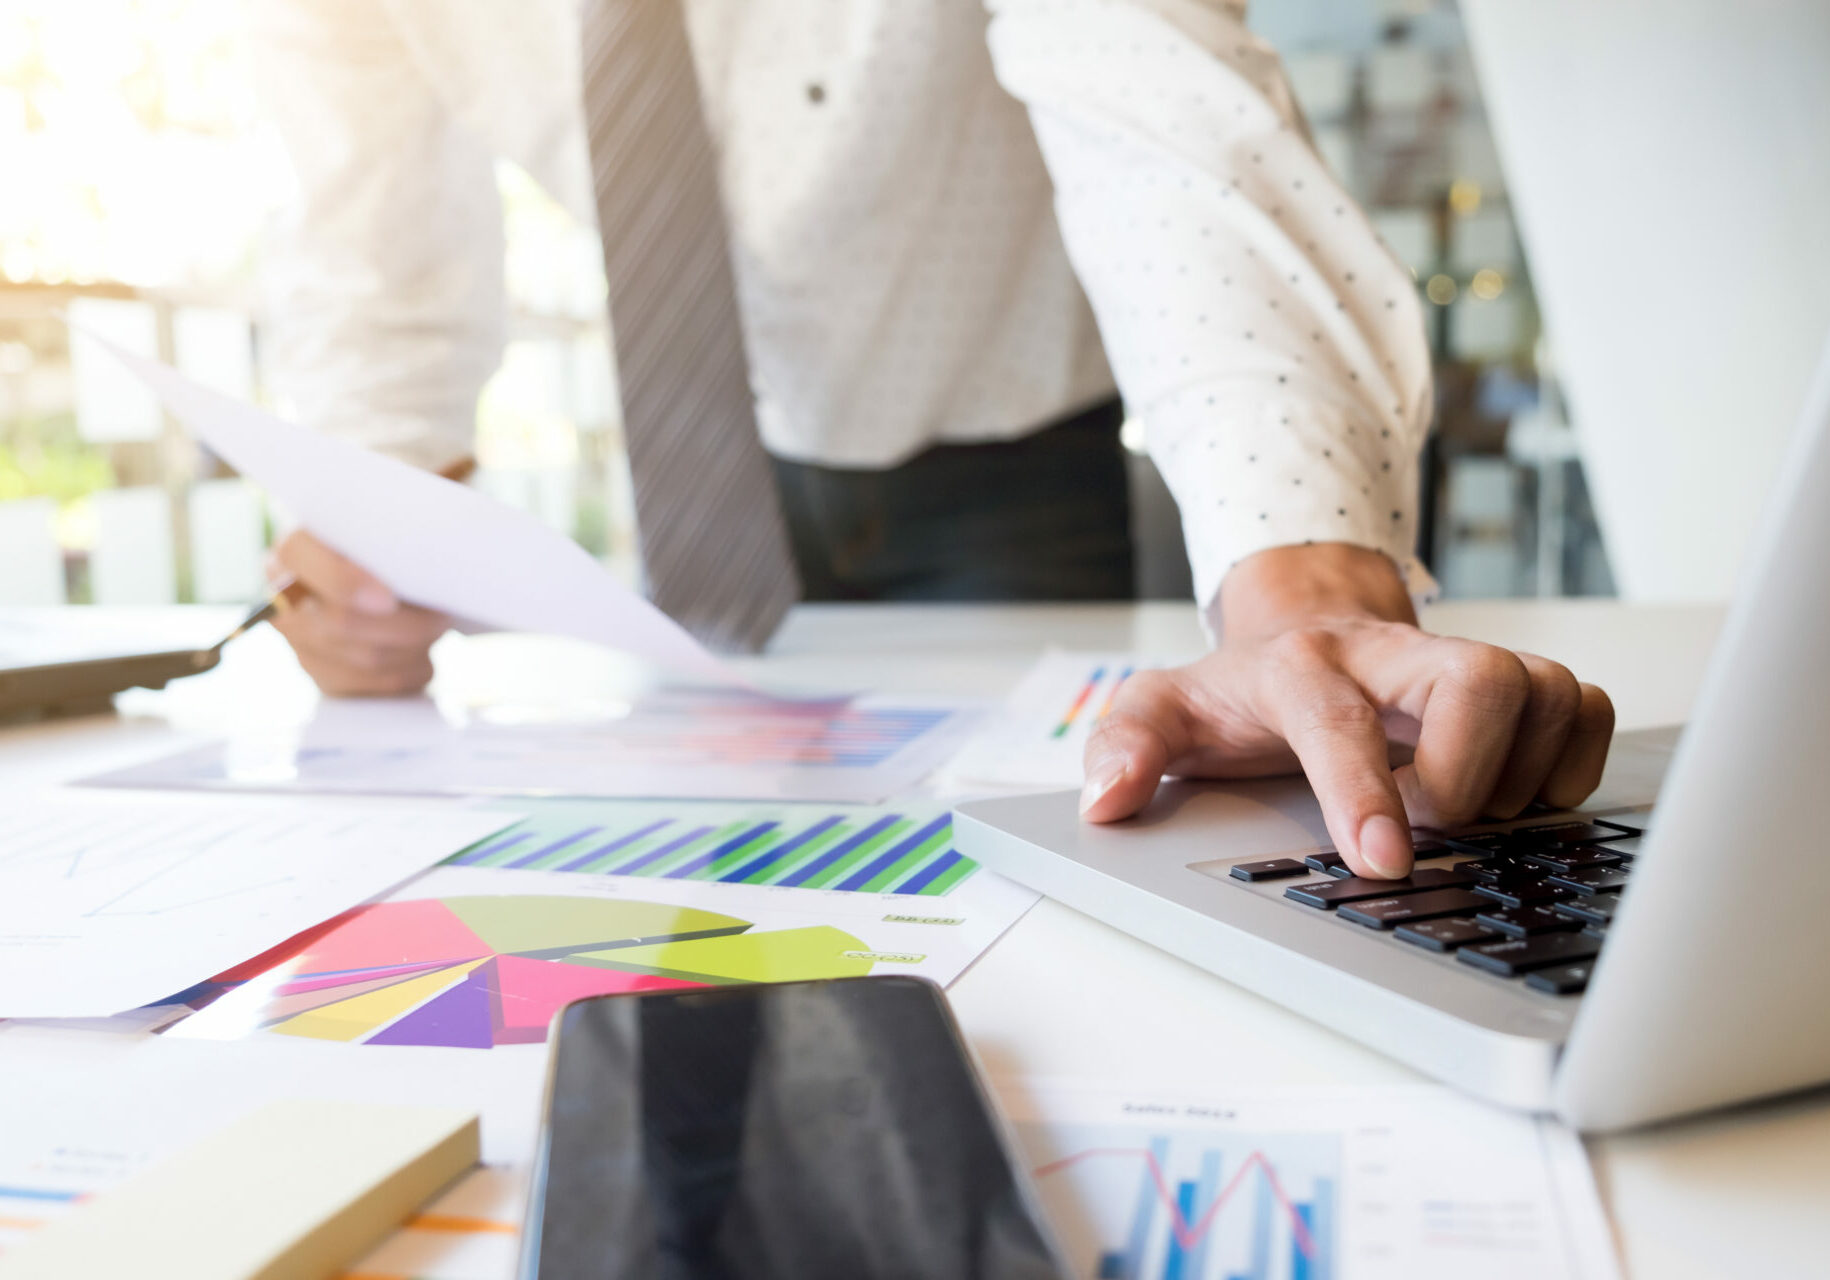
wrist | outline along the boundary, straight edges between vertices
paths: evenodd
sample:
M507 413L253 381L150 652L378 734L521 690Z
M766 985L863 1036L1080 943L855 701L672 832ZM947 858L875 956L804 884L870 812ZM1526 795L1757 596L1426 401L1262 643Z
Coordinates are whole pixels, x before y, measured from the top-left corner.
M1271 548L1257 553L1234 565L1221 585L1218 601L1222 633L1229 641L1262 638L1294 628L1328 621L1368 620L1416 623L1415 609L1398 567L1382 552L1349 543L1319 543Z

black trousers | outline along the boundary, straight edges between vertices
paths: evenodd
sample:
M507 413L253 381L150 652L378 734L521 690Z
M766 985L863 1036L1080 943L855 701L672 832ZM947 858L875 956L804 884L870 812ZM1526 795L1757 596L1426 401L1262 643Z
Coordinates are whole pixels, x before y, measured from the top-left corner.
M1123 407L1113 399L1016 441L934 446L899 466L883 470L838 469L776 460L775 467L791 542L808 601L1130 600L1136 593L1125 455L1119 437Z

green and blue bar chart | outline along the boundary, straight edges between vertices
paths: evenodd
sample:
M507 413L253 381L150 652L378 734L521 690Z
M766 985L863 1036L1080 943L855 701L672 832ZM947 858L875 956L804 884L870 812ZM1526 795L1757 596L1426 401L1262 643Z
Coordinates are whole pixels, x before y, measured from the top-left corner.
M543 802L533 805L533 815L511 828L453 856L446 865L727 883L935 897L945 895L976 872L978 866L953 849L950 811L940 808L714 804L608 801L600 802Z

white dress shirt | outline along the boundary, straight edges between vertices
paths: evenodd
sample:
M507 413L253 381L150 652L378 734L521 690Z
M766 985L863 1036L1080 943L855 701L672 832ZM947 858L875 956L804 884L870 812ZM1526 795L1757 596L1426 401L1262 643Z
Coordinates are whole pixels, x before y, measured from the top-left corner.
M932 444L1018 437L1120 389L1181 509L1199 601L1209 603L1231 564L1268 546L1346 541L1385 551L1420 592L1429 581L1413 557L1418 457L1430 412L1429 360L1413 283L1311 148L1277 58L1245 29L1243 4L1222 0L685 0L709 126L717 145L760 428L771 452L843 468L889 466ZM294 160L301 192L272 260L275 374L306 422L432 466L471 451L476 394L500 361L505 325L501 212L491 170L495 156L515 161L588 226L595 218L580 115L577 0L259 0L254 27L262 90Z

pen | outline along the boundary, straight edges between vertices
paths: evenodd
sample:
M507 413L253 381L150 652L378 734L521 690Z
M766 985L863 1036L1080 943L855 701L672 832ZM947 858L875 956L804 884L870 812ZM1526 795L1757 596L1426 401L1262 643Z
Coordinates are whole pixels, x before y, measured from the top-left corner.
M251 612L213 647L219 650L238 637L258 625L271 619L284 609L298 604L309 592L291 575L272 585L270 597Z

